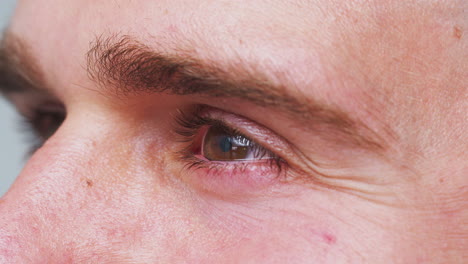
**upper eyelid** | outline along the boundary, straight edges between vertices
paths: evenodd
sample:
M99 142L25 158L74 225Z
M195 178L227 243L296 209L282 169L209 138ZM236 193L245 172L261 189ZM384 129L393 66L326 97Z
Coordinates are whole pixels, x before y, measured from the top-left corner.
M195 114L205 118L205 120L211 120L223 125L237 133L249 138L258 145L273 153L286 161L294 155L293 149L287 140L278 135L268 128L261 125L254 121L240 115L224 111L220 109L205 105L201 105L196 108Z

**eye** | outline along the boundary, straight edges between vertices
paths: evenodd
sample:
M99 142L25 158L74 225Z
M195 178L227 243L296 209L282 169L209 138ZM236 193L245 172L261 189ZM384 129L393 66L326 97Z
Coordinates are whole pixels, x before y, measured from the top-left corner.
M206 106L198 106L195 108L188 108L192 111L179 111L176 116L175 132L179 136L178 140L184 148L176 153L180 159L186 162L187 168L216 168L217 171L235 171L239 172L239 169L246 170L256 170L269 171L275 174L287 165L285 161L271 149L277 150L279 145L278 143L279 139L266 129L245 118L214 108ZM253 140L249 135L254 135L257 140Z
M213 161L253 161L261 159L271 159L275 158L273 154L246 137L240 134L218 125L208 127L202 143L201 150L201 155L208 160Z
M178 144L181 148L173 156L182 167L174 166L174 174L178 175L192 187L204 193L226 198L251 197L271 186L281 183L286 176L289 167L286 161L277 154L280 139L263 127L244 117L206 106L200 106L196 108L188 108L185 112L179 111L176 116L175 132L178 136Z
M41 145L55 133L59 128L62 124L65 119L66 115L65 109L62 105L49 103L50 104L46 104L38 106L34 109L30 115L26 116L26 121L28 125L32 131L35 137L37 142L35 148Z

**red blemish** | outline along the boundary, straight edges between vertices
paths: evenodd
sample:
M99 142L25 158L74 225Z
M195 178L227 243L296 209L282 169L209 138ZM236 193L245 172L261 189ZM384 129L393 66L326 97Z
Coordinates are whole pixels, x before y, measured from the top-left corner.
M177 33L178 31L178 27L176 25L172 25L172 24L168 26L167 29L169 32L173 33Z
M336 237L334 235L327 233L323 233L322 236L323 239L326 243L332 245L330 244L335 244L336 242Z

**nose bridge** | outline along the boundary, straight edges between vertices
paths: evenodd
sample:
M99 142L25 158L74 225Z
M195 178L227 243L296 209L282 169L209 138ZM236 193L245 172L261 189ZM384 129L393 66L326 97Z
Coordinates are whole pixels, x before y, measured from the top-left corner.
M10 204L5 201L29 199L27 203L38 203L43 199L52 204L59 197L71 192L75 188L87 183L86 176L97 174L96 169L101 160L103 150L100 146L105 139L105 129L109 130L102 121L104 118L97 119L97 115L71 113L57 132L39 149L33 154L12 186L3 199L5 204ZM87 127L82 124L100 124Z
M39 245L48 243L47 239L53 240L52 236L46 239L45 233L53 234L55 228L60 225L59 215L66 216L68 208L66 201L77 199L80 180L75 180L82 174L87 174L90 168L85 165L88 161L84 157L88 156L88 143L75 141L71 144L65 144L64 140L58 140L50 141L33 155L9 191L0 199L0 259L15 255L16 251L24 253L24 249ZM0 262L4 263L14 263L12 262ZM82 168L80 172L77 168Z
M113 147L109 138L116 139L111 136L112 132L106 133L109 129L102 123L100 131L92 130L82 125L84 120L66 122L63 127L32 156L8 192L0 201L0 263L21 263L8 259L14 257L25 255L37 261L43 256L56 256L52 259L66 260L62 256L57 257L59 251L61 255L70 248L77 248L79 243L93 236L97 229L112 222L112 217L100 218L99 214L113 208L117 208L120 201L116 190L121 182L110 179L112 175L112 158ZM8 262L1 259L6 257Z
M169 217L163 218L156 208L162 208L173 201L169 191L163 194L163 189L159 188L158 175L163 173L154 168L155 160L151 160L149 166L147 160L141 158L142 154L137 152L144 147L131 142L130 136L117 138L118 133L114 133L104 124L99 132L87 130L81 126L77 128L82 122L74 124L68 123L41 148L31 158L9 191L0 201L0 263L31 263L26 260L63 263L70 263L67 258L74 255L78 249L83 254L93 255L92 250L98 246L101 251L125 252L130 251L128 243L143 238L153 240L145 235L156 229L162 238L169 226L160 222L170 223ZM148 217L148 203L152 203L150 209L152 216ZM114 245L109 242L116 241L123 241ZM83 243L90 246L83 250ZM141 168L150 166L151 170ZM148 226L149 222L158 224ZM42 257L49 256L48 260Z
M19 254L20 250L20 246L18 242L18 239L13 236L5 230L0 229L0 263L18 263L18 259L20 256Z

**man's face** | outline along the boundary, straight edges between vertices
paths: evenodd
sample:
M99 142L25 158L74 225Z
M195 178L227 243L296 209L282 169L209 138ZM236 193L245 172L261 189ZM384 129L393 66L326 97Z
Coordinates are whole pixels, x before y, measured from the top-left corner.
M221 1L91 1L25 0L21 2L4 41L0 70L0 84L5 94L30 121L39 138L39 146L7 195L0 200L0 263L461 263L468 257L467 78L467 1Z

